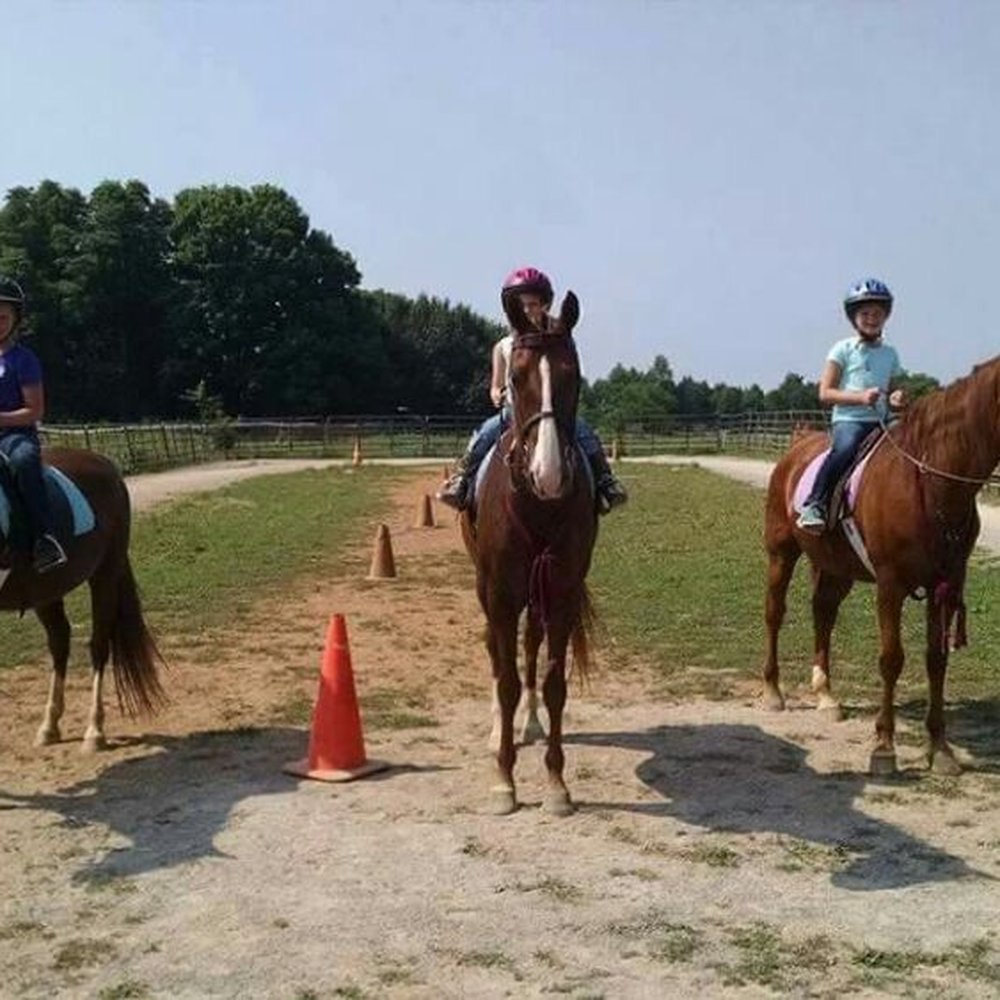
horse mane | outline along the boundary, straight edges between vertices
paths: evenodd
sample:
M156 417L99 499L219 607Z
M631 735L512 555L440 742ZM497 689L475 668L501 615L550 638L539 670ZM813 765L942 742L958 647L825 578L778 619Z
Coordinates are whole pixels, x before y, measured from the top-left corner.
M941 389L935 390L911 404L900 421L901 434L908 447L924 460L945 464L955 456L963 456L978 465L991 464L988 457L998 452L998 413L1000 409L1000 355L973 367L970 374L963 376Z

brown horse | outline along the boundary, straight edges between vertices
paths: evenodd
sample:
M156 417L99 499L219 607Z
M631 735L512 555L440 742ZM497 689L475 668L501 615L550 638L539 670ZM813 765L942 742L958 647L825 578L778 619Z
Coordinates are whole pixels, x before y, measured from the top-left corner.
M64 684L70 644L70 626L64 610L64 596L86 580L90 587L92 623L90 653L93 671L92 698L89 719L82 748L91 752L104 747L103 670L111 657L120 707L131 715L153 712L165 699L157 674L158 652L145 624L128 554L130 527L130 499L125 485L115 466L105 458L85 450L57 449L42 451L45 462L61 471L78 486L94 510L95 528L64 543L68 564L41 576L33 571L28 555L6 549L0 571L0 610L24 611L32 608L44 627L53 664L53 675L43 723L37 732L37 746L60 741L59 723L64 709Z
M899 629L903 603L907 597L926 597L926 667L929 685L929 703L926 718L931 766L936 773L955 774L961 770L945 737L943 698L949 647L965 644L965 614L963 594L967 562L980 529L975 497L1000 458L1000 360L999 356L975 368L971 374L915 402L875 449L863 474L854 514L875 574L867 570L840 528L818 537L796 528L792 500L796 484L810 460L828 445L826 435L817 433L797 441L776 465L769 484L766 511L765 540L769 563L765 618L768 638L764 678L766 706L782 710L777 651L778 634L784 615L787 589L798 557L805 552L812 564L815 653L812 686L819 698L818 707L839 716L840 710L830 691L830 640L840 604L856 580L875 581L880 639L881 705L876 720L876 746L870 762L874 774L891 774L895 769L894 728L894 688L905 661Z
M533 716L535 662L543 636L546 642L547 667L542 690L550 722L545 760L550 780L545 807L561 816L573 811L572 803L563 779L562 714L566 697L566 652L571 641L576 665L583 674L587 668L589 604L585 581L597 532L597 512L589 481L575 445L575 426L581 374L572 332L580 314L576 296L569 291L553 330L542 333L529 323L515 294L504 297L504 308L515 335L510 360L513 426L504 433L484 473L475 511L464 511L461 520L464 541L476 568L478 597L487 620L487 640L500 716L497 762L499 782L493 789L493 809L498 815L513 812L517 803L513 774L516 755L513 724L522 688L516 662L518 625L522 612L528 607L525 647L528 671L529 725Z

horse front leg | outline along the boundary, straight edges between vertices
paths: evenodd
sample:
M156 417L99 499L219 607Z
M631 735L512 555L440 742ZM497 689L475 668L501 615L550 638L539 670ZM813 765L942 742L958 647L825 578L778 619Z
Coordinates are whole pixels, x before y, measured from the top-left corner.
M569 815L575 810L562 775L565 761L562 746L562 730L563 712L566 700L566 654L570 632L569 623L563 620L549 622L547 630L547 669L543 687L543 694L550 724L545 760L549 785L544 805L547 811L559 816Z
M787 590L802 549L791 539L782 544L769 547L767 586L765 606L765 620L767 635L767 647L763 678L764 685L763 700L765 708L775 711L782 711L786 705L780 687L778 656L778 637L785 615Z
M36 734L35 745L40 746L57 743L61 740L60 723L64 710L64 694L66 671L70 647L71 632L62 599L36 609L36 614L45 629L49 651L52 659L52 676L43 721Z
M948 658L947 633L942 614L947 614L950 620L951 607L945 609L929 595L926 604L926 666L929 694L929 703L925 722L929 740L928 759L932 773L947 776L955 776L961 773L961 767L946 739L944 716L944 690Z
M848 578L842 578L821 572L815 572L813 582L812 610L814 629L815 653L812 671L811 688L817 696L817 710L836 722L844 718L841 704L833 697L830 684L830 659L831 639L841 603L852 588L853 581Z
M499 741L496 753L497 777L491 792L491 812L496 815L505 815L515 811L517 804L513 773L516 756L514 737L514 716L520 698L521 686L516 664L517 624L518 616L505 609L500 609L494 606L491 610L489 623L490 635L488 642L492 663L495 698L499 708Z
M528 611L524 640L524 646L526 666L525 677L525 688L523 698L526 713L521 733L521 745L530 745L546 736L538 716L537 672L537 659L544 632L543 624Z
M870 760L870 773L874 776L889 776L896 772L896 757L894 743L894 693L896 684L904 663L904 654L901 642L900 629L902 608L905 592L892 581L879 580L877 586L877 607L880 635L880 651L879 664L882 681L882 700L876 719L876 745Z

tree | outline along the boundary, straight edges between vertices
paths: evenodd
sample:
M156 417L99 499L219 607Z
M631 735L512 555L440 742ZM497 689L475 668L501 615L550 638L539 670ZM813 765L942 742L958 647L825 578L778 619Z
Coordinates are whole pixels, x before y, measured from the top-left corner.
M328 234L310 229L308 218L291 195L272 185L259 185L248 190L234 186L187 189L176 196L173 227L174 263L187 300L180 346L186 385L193 386L204 377L211 392L220 396L227 412L243 414L333 412L354 409L368 403L386 362L375 324L367 321L355 290L361 278L352 256L336 247Z

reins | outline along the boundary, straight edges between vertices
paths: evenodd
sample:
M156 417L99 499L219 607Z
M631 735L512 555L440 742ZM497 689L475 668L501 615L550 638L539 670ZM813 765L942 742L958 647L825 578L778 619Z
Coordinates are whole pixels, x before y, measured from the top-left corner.
M885 436L896 451L903 457L914 465L921 474L929 474L954 481L972 485L983 486L990 482L990 477L982 478L968 477L938 469L928 464L910 453L897 443L890 433L890 428L879 415L878 422L883 431Z

